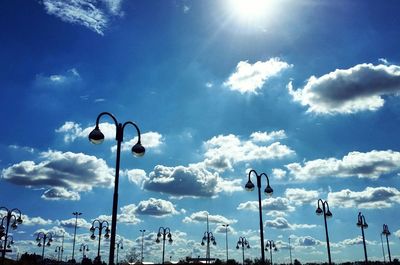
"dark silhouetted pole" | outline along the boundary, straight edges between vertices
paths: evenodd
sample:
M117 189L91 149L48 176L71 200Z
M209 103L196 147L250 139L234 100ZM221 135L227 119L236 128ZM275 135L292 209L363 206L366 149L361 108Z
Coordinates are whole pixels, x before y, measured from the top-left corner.
M388 228L387 224L383 224L383 228L382 235L383 233L386 237L387 247L389 259L390 264L392 262L391 257L389 242L388 237L389 235L390 237L391 233Z
M263 229L262 212L261 190L261 177L264 175L266 178L267 182L267 186L264 191L264 193L271 196L274 190L270 187L268 175L264 173L259 174L254 170L250 170L249 174L248 175L248 181L245 186L246 190L250 191L254 190L254 185L251 181L251 173L253 173L256 175L257 181L258 194L259 212L260 230L261 258L262 264L265 264L264 243L264 233Z
M224 224L221 226L225 227L226 239L226 261L228 261L228 228L229 224Z
M157 235L156 243L160 243L160 239L158 238L162 237L163 242L162 251L162 264L164 264L165 249L165 245L166 237L168 237L168 241L171 245L173 241L172 239L172 235L169 227L163 228L165 227L160 227L158 232Z
M237 243L236 249L242 248L242 264L244 265L244 259L245 261L244 254L244 250L246 246L246 248L250 248L250 247L249 243L245 237L239 237L239 239Z
M83 260L86 256L85 254L87 250L88 252L89 250L89 246L86 244L82 243L79 250L80 251L82 252L82 262L83 264Z
M217 244L214 235L213 237L213 233L209 231L209 226L208 213L207 216L207 231L205 232L204 233L201 244L203 246L205 245L205 241L207 245L206 252L206 264L210 263L210 255L211 257L210 250L210 244L211 242L214 246L215 245Z
M382 251L384 263L386 263L385 253L384 248L382 236L382 232L380 235L381 241Z
M22 224L21 212L18 208L14 208L10 210L8 208L4 207L0 207L0 210L2 210L6 211L6 215L1 219L0 232L0 238L4 236L3 246L2 253L2 265L4 265L5 255L7 247L8 235L9 227L11 222L12 222L11 227L14 231L18 226L18 224Z
M118 122L114 115L108 112L103 112L98 115L96 121L96 125L92 132L89 135L89 139L92 143L97 144L102 143L104 139L104 135L99 128L99 124L100 118L104 115L111 117L115 124L116 128L116 139L117 143L116 160L115 181L114 186L113 203L112 212L111 233L110 246L109 261L109 265L114 265L115 240L117 219L118 201L119 172L120 168L120 160L121 144L123 140L123 134L125 126L129 124L134 126L137 132L138 136L138 140L136 144L132 147L132 153L136 156L143 156L145 152L145 148L141 144L141 136L140 131L138 127L134 122L128 121L123 124Z
M289 246L290 260L290 264L294 264L292 263L292 259L291 246L290 235L288 239L289 241Z
M367 252L366 245L365 237L364 233L364 229L368 228L368 224L366 222L364 215L363 216L361 212L359 212L358 217L357 226L361 228L363 243L365 259L365 263L368 264Z
M141 263L143 263L143 259L144 245L144 233L147 231L144 229L139 231L142 233L141 244Z
M328 218L332 217L332 214L329 209L329 205L327 201L322 201L324 200L319 199L317 203L317 207L316 212L317 215L322 215L323 213L324 219L325 228L326 236L327 248L329 265L331 265L331 257L330 248L328 231L327 222L327 216ZM320 204L322 204L322 210L321 208Z
M100 250L101 237L103 229L105 230L105 234L104 236L107 240L110 236L110 233L109 224L106 220L102 221L95 219L92 223L92 227L91 225L90 231L92 234L90 238L93 240L95 240L96 236L94 234L95 230L98 229L98 254L97 252L98 262L100 262L101 261Z
M38 242L37 246L42 247L42 265L44 261L44 257L45 247L48 246L48 247L51 246L51 242L53 241L53 234L50 232L46 233L42 232L37 233L36 242Z
M267 240L266 247L265 245L265 249L267 252L269 248L270 256L270 264L273 265L272 254L273 251L278 251L277 247L276 246L274 241L272 240Z
M78 216L79 216L83 213L78 212L74 212L72 213L75 217L75 221L74 232L73 245L72 256L72 260L74 260L75 245L76 239L77 222Z
M120 264L119 263L118 256L119 258L119 249L123 250L121 249L123 249L123 244L122 239L120 242L116 243L117 253L116 265Z

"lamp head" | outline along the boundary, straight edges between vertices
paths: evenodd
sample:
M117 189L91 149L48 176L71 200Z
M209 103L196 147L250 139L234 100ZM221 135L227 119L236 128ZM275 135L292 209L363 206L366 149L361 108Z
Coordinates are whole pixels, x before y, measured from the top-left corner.
M107 240L110 236L110 235L107 231L106 234L104 236Z
M201 243L201 246L204 246L205 244L203 240Z
M161 237L161 233L159 231L157 234L157 237Z
M250 249L250 245L248 244L247 243L247 248Z
M93 240L95 240L95 238L96 238L94 234L93 234L89 237Z
M160 240L158 236L155 242L157 243L160 243Z
M3 224L1 224L0 227L0 232L4 232L5 228Z
M332 216L332 214L330 210L328 208L327 214L326 212L326 217L329 218L333 217Z
M323 211L318 205L318 208L316 210L316 214L318 215L322 215Z
M39 247L43 246L42 245L40 241L37 245Z
M173 241L172 238L169 238L168 242L169 242L171 245Z
M362 222L360 222L360 220L355 224L359 227L363 226Z
M91 231L93 233L95 230L96 229L92 226L90 229L90 233Z
M18 227L16 222L13 222L13 224L11 226L13 230L17 229L17 227Z
M138 143L137 143L133 146L131 150L134 156L139 157L140 157L144 156L145 152L145 149L139 141Z
M20 217L17 218L17 223L20 224L24 223L23 222L22 218Z
M368 228L368 224L366 223L362 226L366 229Z
M239 249L239 245L238 246L237 244L236 249Z
M255 187L255 185L250 181L252 180L248 180L248 181L245 186L245 189L248 191L253 191Z
M213 244L214 246L217 245L216 241L214 239Z
M51 246L51 243L49 242L45 245L47 246Z
M104 140L104 135L100 130L98 126L96 124L96 126L89 135L89 140L94 144L101 144Z
M265 194L271 196L272 196L273 192L273 189L269 186L271 185L267 185L267 186L264 191Z

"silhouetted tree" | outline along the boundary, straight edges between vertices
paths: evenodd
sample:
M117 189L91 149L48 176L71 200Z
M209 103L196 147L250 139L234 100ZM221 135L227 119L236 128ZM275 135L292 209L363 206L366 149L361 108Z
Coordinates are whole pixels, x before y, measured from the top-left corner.
M295 259L294 261L294 265L301 265L301 262L299 260Z

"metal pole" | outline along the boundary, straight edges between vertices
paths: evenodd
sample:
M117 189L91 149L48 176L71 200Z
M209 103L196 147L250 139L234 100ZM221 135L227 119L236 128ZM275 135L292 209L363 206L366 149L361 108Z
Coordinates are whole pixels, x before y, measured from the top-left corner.
M388 251L389 260L390 264L392 262L391 258L390 247L389 248L388 234L386 234L387 247Z
M43 237L43 241L42 256L42 265L44 261L44 253L46 241L46 235L45 233Z
M77 212L73 212L73 216L74 214L76 218L75 223L74 234L73 245L72 256L72 260L74 260L75 244L76 238L77 222L78 216L82 214L82 213Z
M365 239L364 230L364 223L362 223L361 227L363 242L364 251L365 259L365 263L368 264L367 252Z
M242 255L243 265L244 265L244 244L242 241Z
M325 203L323 203L324 218L325 228L326 235L327 247L328 255L329 265L331 265L331 258L330 247L329 240L328 229L327 225L326 214Z
M272 251L271 244L270 242L270 255L271 265L273 265L272 255Z
M101 260L100 255L100 251L101 235L103 226L102 225L104 224L99 222L99 233L98 248L98 252L97 254L99 263Z
M147 230L140 230L141 233L142 231L142 238L141 253L141 263L143 263L143 256L144 242L144 232Z
M225 224L227 225L224 225L226 229L226 261L228 261L228 235L227 231L228 233L228 228L229 224Z
M64 240L65 232L63 232L62 239L62 245L61 250L60 261L62 261L64 249L63 250Z
M7 208L6 225L6 230L4 244L2 252L2 265L4 265L6 249L7 241L8 237L9 225L11 217L11 210L10 212Z
M259 176L257 174L257 181L258 193L259 211L260 230L260 240L262 259L262 264L265 264L264 244L264 236L263 229L262 212L261 193L261 180Z
M384 248L382 236L382 232L380 235L381 241L382 251L383 255L384 263L386 263L385 253Z
M119 245L117 242L117 254L116 261L116 265L118 265L118 261L119 251Z
M163 238L163 245L162 260L162 264L164 264L164 260L165 250L165 244L166 236L166 232L164 229Z
M292 261L291 245L290 241L290 237L288 238L289 240L289 245L290 259L290 264L293 264Z

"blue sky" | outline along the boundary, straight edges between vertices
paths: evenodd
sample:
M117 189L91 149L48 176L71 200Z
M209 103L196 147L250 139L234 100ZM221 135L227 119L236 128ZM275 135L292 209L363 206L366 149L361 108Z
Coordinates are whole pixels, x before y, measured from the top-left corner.
M399 178L400 166L400 147L397 139L400 109L400 68L398 26L399 1L273 1L242 0L198 1L58 0L26 1L5 1L0 11L0 69L2 128L0 143L0 206L21 209L25 222L12 233L16 242L12 256L26 251L40 253L40 249L33 243L37 231L53 231L58 235L65 234L65 256L72 256L73 212L81 212L76 244L87 243L93 251L86 253L93 258L96 254L96 242L90 240L89 228L93 219L110 220L115 162L115 129L111 119L102 118L100 128L107 137L102 145L92 145L86 137L93 128L98 114L104 111L112 112L120 122L133 121L139 126L146 151L145 157L135 158L128 152L136 140L135 130L127 126L122 150L117 234L127 248L140 249L141 229L145 229L145 261L161 261L160 245L155 244L155 234L160 226L171 227L174 243L166 247L166 256L176 260L189 256L205 256L205 248L199 244L206 228L205 217L207 213L218 245L210 250L213 257L225 259L225 233L221 225L229 222L229 256L241 261L241 252L234 248L240 236L246 236L251 246L245 256L252 258L259 257L257 193L244 191L248 170L268 173L274 193L272 197L263 196L265 238L274 240L280 250L274 254L276 262L289 262L288 238L292 237L293 257L303 261L327 261L323 218L315 215L316 202L320 198L328 201L334 217L328 221L333 262L363 260L360 229L355 225L360 210L370 225L366 233L368 255L371 260L383 260L380 235L384 223L389 225L392 257L399 257L400 228L397 221L400 204ZM58 239L45 253L54 256L54 248L62 242ZM102 244L103 258L107 260L108 242Z

